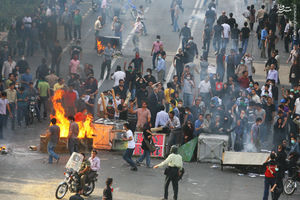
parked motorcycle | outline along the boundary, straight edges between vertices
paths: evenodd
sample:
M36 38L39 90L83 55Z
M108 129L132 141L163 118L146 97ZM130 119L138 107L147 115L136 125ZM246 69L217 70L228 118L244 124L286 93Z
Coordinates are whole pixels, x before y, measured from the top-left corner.
M64 181L58 185L55 195L57 199L62 199L66 194L68 190L72 193L74 193L79 190L81 190L80 185L80 180L79 171L81 167L81 165L83 161L83 155L82 155L78 153L74 152L71 156L66 165L66 172L64 173L65 177ZM97 180L97 175L87 180L86 179L85 185L83 189L83 196L87 196L91 195L95 188L95 183Z
M292 195L295 191L297 188L297 182L300 182L300 165L299 160L297 166L295 166L293 171L295 172L293 176L292 177L288 177L284 183L284 193L288 195Z

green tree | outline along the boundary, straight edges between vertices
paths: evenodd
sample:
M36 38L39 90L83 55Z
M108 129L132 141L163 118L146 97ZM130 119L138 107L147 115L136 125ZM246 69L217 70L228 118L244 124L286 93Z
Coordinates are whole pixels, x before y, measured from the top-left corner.
M40 5L41 1L42 0L0 0L1 1L0 12L0 30L4 30L3 29L8 27L13 21L15 19L18 17L22 17L27 14L32 14L36 8Z

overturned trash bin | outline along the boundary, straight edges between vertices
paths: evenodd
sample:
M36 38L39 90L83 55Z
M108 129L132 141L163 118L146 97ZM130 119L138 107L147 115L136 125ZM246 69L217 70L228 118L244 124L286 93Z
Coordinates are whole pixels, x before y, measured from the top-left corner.
M222 153L228 149L228 143L229 137L225 135L207 134L201 134L198 138L198 146L197 157L197 161L202 162L217 163L221 163L222 159Z

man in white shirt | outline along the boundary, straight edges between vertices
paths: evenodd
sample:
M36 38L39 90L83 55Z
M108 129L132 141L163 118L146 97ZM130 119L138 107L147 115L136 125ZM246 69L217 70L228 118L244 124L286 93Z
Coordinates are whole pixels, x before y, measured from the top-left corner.
M95 177L97 173L100 169L100 160L97 156L97 152L96 150L92 150L91 155L92 156L88 159L91 165L90 166L90 171L88 175L88 179L91 180L91 178Z
M165 106L163 105L161 105L160 108L160 112L158 112L156 116L155 127L165 126L168 120L169 120L169 116L167 112L165 111L163 110L165 110Z
M133 135L133 133L130 129L130 125L127 123L124 124L124 128L126 132L126 133L123 138L123 141L127 141L128 142L128 146L124 154L123 155L123 159L128 163L131 165L131 170L133 171L137 171L137 167L135 162L132 160L132 156L135 148L135 143Z
M208 75L205 80L203 80L200 82L198 87L199 91L199 96L201 96L206 105L209 105L209 101L212 93L211 90L211 86Z
M114 80L114 84L113 87L119 86L119 80L125 80L126 75L125 72L124 73L121 69L121 66L118 65L115 73L113 75L112 73L111 79Z
M137 20L134 25L134 34L132 38L132 40L134 47L133 51L138 52L139 52L139 36L141 35L143 27L143 23L142 25L141 20L138 16Z
M226 22L222 24L223 29L222 36L222 49L223 47L226 51L227 44L229 43L230 32L231 28L229 24Z
M96 20L94 25L95 35L95 48L97 51L97 38L99 35L100 31L103 27L102 26L102 21L101 23L102 17L103 16L98 16L97 20Z
M3 139L3 126L6 124L4 124L6 120L7 110L9 113L9 117L12 118L12 114L7 97L7 93L4 91L1 92L0 105L0 139Z
M300 115L300 98L299 96L296 100L294 105L295 105L294 109L294 113L297 115Z
M268 74L267 79L274 80L275 80L276 83L278 83L278 72L279 71L275 70L275 65L273 64L271 64L270 69L268 72Z

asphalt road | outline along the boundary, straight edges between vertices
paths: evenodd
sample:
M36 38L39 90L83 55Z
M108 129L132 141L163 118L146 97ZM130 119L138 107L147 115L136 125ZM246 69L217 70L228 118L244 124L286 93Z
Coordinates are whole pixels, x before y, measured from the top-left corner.
M1 140L0 143L8 146L11 152L7 155L0 155L0 200L53 200L56 187L63 179L64 166L68 159L69 155L62 155L59 165L47 165L47 154L29 151L28 146L39 144L39 135L45 132L48 122L32 125L27 129L18 129L13 132L8 130L5 131L5 140ZM236 200L241 199L250 200L262 199L263 191L263 177L251 178L247 176L238 176L238 171L228 168L221 172L220 168L211 168L212 164L201 164L195 163L185 163L186 174L182 182L180 182L179 199L186 200L195 200L199 199L208 200ZM101 170L94 194L87 199L93 200L100 199L106 177L114 177L114 199L123 200L155 200L161 198L163 194L163 186L164 178L162 169L156 170L140 167L138 172L131 172L119 153L105 152L100 152L101 164ZM171 61L179 45L178 34L173 32L170 23L170 16L169 7L171 0L154 0L150 6L145 4L143 0L136 0L138 4L143 4L147 11L145 21L148 31L148 36L141 36L140 41L141 56L144 60L144 69L152 67L150 53L151 48L157 34L161 35L167 54L167 78L171 78L174 70L171 66ZM90 10L91 1L87 0L81 6L81 13L85 16L82 31L82 39L83 55L81 63L93 63L96 78L100 77L100 66L103 59L97 55L94 49L94 36L93 25L97 15ZM185 10L179 20L179 25L181 26L186 20L192 28L192 32L201 54L203 22L204 16L203 0L184 0L184 6ZM124 47L123 51L124 57L115 59L112 72L117 64L122 65L125 60L129 62L134 56L131 33L132 27L132 21L128 15L121 16L125 27L123 35ZM241 27L243 20L241 14L244 9L240 0L219 0L218 15L223 10L234 13ZM263 70L264 60L259 59L259 51L257 51L255 35L252 33L249 48L256 60L255 65L258 73L253 78L259 81L265 81L265 76ZM70 44L60 39L64 49L64 54L61 66L61 70L63 77L67 78L69 58L68 49ZM287 56L282 49L282 41L279 41L278 47L282 55L280 72L282 84L288 84L287 80L288 66L283 64ZM32 71L35 71L42 57L41 53L37 52L36 56L28 58ZM113 81L99 82L100 91L111 89ZM109 24L103 30L102 35L112 35ZM283 196L283 199L299 199L300 192L291 197ZM216 58L211 53L208 60L214 64ZM153 159L151 164L156 164L162 160ZM63 38L61 34L63 30L60 26L59 38ZM170 198L172 195L172 190L170 186ZM198 76L195 81L199 81Z

